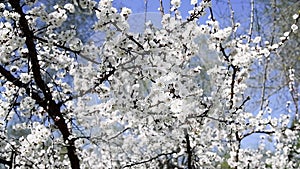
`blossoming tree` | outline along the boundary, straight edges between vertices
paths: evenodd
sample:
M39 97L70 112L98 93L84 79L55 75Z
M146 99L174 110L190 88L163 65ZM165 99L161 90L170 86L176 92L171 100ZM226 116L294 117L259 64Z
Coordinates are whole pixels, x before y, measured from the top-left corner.
M90 0L79 0L61 6L55 5L52 11L47 11L41 1L29 0L8 0L0 4L1 17L0 30L1 39L0 62L0 83L1 150L0 163L11 168L190 168L221 168L221 163L225 160L231 168L299 168L299 147L296 143L299 138L298 112L290 112L279 117L272 116L272 111L266 106L258 113L245 111L246 103L253 101L245 92L247 88L247 80L251 74L250 67L257 59L267 57L283 45L297 28L299 15L295 14L291 31L283 35L279 44L259 46L260 37L251 37L251 33L239 37L228 38L238 30L238 24L222 29L212 14L211 0L192 0L193 9L187 19L182 18L179 11L180 0L172 0L171 14L165 14L161 4L160 10L162 14L161 28L157 28L147 21L145 30L141 33L130 33L127 20L132 11L126 7L119 11L112 6L112 0L102 0L98 2ZM81 15L75 11L78 7L99 18L91 29L105 33L105 42L98 46L93 41L84 44L76 35L76 25L63 25L70 15ZM192 58L213 53L218 59L216 65L208 70L192 63ZM263 135L259 149L241 148L243 140L255 133ZM208 92L199 82L200 73L207 74L210 86ZM208 12L210 16L205 25L196 22ZM267 138L274 145L274 149L268 151L264 148ZM290 75L290 89L296 91L293 87L293 71ZM229 154L229 158L225 158L225 154Z

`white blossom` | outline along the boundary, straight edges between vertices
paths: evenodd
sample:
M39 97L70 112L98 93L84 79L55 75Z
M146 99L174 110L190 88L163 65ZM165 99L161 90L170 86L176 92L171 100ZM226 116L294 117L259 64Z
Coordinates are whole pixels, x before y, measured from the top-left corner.
M80 39L78 38L73 38L70 42L69 46L71 47L69 48L75 51L80 51L81 50L83 45Z
M284 35L286 37L288 37L290 33L291 32L285 32Z
M191 2L191 5L194 5L198 3L198 0L191 0L190 4Z
M176 8L180 7L181 3L181 0L171 0L171 4Z
M4 10L5 8L5 4L4 3L0 3L0 10Z
M261 37L255 37L255 40L254 38L253 43L257 43L256 44L260 42L261 41Z
M131 9L124 7L123 7L120 14L126 18L132 13Z
M185 111L183 110L183 106L184 102L182 100L176 99L172 101L171 100L170 107L171 109L170 110L175 113L185 113L181 111Z
M64 8L70 12L70 13L74 13L75 12L75 8L73 4L68 3L64 5Z
M299 27L295 24L294 23L291 27L291 28L294 33L297 32L298 28Z
M31 76L27 73L22 73L21 72L20 77L21 82L26 83L30 82L31 80Z
M265 78L257 74L265 70L266 63L271 61L289 39L290 33L298 28L293 25L290 31L283 34L279 43L261 42L266 37L250 37L237 26L242 25L234 22L231 27L225 27L211 13L206 22L201 20L206 18L206 11L210 13L211 1L184 1L194 5L186 18L180 15L180 7L183 1L171 0L171 13L162 15L160 27L149 21L143 26L143 32L130 32L131 9L124 7L118 9L113 6L112 0L101 0L97 3L92 0L77 0L62 6L58 5L48 8L39 1L27 1L23 4L3 2L0 6L0 42L0 112L1 162L10 159L14 155L13 166L21 168L70 168L75 165L81 168L166 168L170 167L189 168L188 159L192 156L192 168L222 168L225 163L227 168L263 168L267 165L271 168L293 168L298 157L292 154L300 152L296 145L299 140L299 132L295 115L295 105L293 96L297 96L296 85L296 69L290 65L287 70L287 85L281 88L289 93L289 101L277 106L274 101L283 97L273 98L268 96L272 83L269 78L277 74L269 70ZM76 23L70 24L68 17L75 15L75 8L80 10L75 16L90 14L97 21L85 30L78 29ZM94 35L91 39L80 38L84 31L101 31L101 37ZM263 84L257 79L263 79L267 82L265 91L252 89L253 84ZM283 111L278 113L276 106Z

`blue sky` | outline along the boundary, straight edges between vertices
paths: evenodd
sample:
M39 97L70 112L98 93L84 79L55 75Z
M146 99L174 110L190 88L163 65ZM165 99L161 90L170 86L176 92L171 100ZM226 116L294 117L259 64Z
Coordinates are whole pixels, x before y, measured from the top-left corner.
M235 12L235 16L237 17L237 21L247 23L250 15L250 0L231 0L232 7ZM114 5L119 8L123 6L132 9L133 13L141 13L145 12L145 0L114 0ZM213 10L215 17L221 20L229 20L228 16L230 16L230 14L228 10L228 4L227 0L212 0ZM186 18L188 14L188 11L192 9L193 7L194 6L190 5L190 0L182 0L181 7L179 8L183 17ZM150 12L158 12L159 4L159 0L146 0L148 1L147 6L147 11ZM166 14L167 13L169 12L170 4L170 0L163 0L163 3ZM200 3L201 0L199 0Z

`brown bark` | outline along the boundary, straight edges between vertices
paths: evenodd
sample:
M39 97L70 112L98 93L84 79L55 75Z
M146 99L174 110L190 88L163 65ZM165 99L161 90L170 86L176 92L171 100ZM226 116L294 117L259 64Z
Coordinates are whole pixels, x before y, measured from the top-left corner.
M9 2L16 13L20 14L19 25L18 25L26 39L25 43L28 49L28 58L31 63L32 67L31 67L33 74L34 80L37 86L42 92L43 96L36 94L32 95L39 105L43 107L47 111L49 115L53 120L61 133L65 142L68 142L68 146L67 148L68 152L68 156L71 164L72 169L79 169L80 167L79 163L79 159L76 153L76 148L74 144L74 140L68 139L71 134L67 126L67 124L62 114L60 109L61 105L60 103L56 103L51 94L50 90L42 78L41 73L40 65L39 64L38 55L35 44L34 35L33 31L29 27L28 22L25 17L25 14L22 9L20 5L20 1L16 0L9 0ZM16 80L11 74L2 67L1 66L0 73L13 83L18 86L24 87L24 84L18 80L14 81L12 80Z

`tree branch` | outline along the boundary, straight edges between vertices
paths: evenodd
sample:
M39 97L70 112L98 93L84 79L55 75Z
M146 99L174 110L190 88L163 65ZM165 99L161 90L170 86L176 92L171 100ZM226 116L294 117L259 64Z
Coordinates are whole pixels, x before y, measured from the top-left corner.
M39 95L39 94L33 91L30 91L29 87L28 89L28 84L25 84L20 81L20 80L15 77L8 71L2 66L0 64L0 74L4 76L5 78L16 86L18 86L20 88L24 88L26 89L26 93L29 97L31 95L32 98L43 107L45 106L42 103L44 102L42 98Z
M9 161L2 158L0 158L0 163L6 165L8 165L11 169L12 165L12 161Z
M243 135L242 135L241 139L242 139L253 134L274 134L275 132L276 131L271 131L265 130L267 131L260 130L258 131L254 131L247 133Z
M159 10L161 14L161 17L165 16L164 15L164 8L162 0L159 0L160 4Z
M71 165L72 169L79 169L80 167L79 163L79 159L76 153L76 149L74 141L68 139L71 134L66 122L63 116L60 111L60 105L56 103L53 99L52 95L49 88L43 80L41 75L41 71L38 58L38 54L35 45L34 34L32 30L30 30L29 25L22 8L20 5L20 1L14 0L8 0L14 10L20 15L19 22L19 27L23 33L26 38L25 43L28 49L28 58L31 63L34 80L38 88L40 88L45 98L42 107L49 113L50 117L54 120L55 124L58 128L62 134L64 141L68 141L68 145L67 149L68 151L68 155Z
M233 68L232 78L231 80L231 84L230 91L231 89L230 98L230 107L228 108L232 109L233 107L233 100L235 92L234 93L234 88L236 76L238 70L238 66L233 66L232 64L229 66Z
M192 154L190 142L189 135L187 131L187 129L185 129L184 134L185 132L186 145L187 151L186 152L188 156L188 162L187 160L188 164L188 169L192 169Z
M251 15L250 18L250 23L248 35L248 44L251 40L252 33L253 31L254 17L254 0L251 0L250 5L251 3L251 13L250 11Z
M171 152L169 153L163 153L151 158L149 158L149 159L138 162L134 162L134 163L123 166L122 168L126 168L131 167L142 164L149 162L158 158L162 156L167 156L175 153L176 152Z
M67 51L69 51L75 54L77 54L81 56L79 57L81 57L91 62L96 64L100 64L100 63L85 56L84 55L80 55L80 53L80 51L76 51L69 48L63 45L61 45L57 43L53 43L53 45L59 48L63 49ZM34 39L36 39L40 41L45 43L49 43L47 40L40 37L34 36Z

